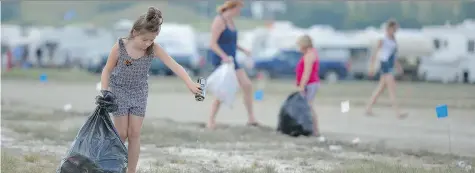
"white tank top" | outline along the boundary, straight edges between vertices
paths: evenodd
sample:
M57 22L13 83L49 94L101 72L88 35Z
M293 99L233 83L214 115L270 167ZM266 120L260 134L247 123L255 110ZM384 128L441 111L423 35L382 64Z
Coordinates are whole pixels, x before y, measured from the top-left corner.
M378 56L380 61L385 61L389 60L390 56L391 56L396 53L397 48L397 44L395 40L388 38L390 37L385 36L382 40L382 44L380 49L379 54Z

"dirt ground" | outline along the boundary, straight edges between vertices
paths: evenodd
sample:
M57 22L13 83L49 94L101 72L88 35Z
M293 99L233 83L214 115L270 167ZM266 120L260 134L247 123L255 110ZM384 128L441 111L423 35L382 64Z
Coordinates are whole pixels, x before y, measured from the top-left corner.
M142 135L143 144L140 167L144 172L336 172L475 172L468 166L475 162L475 90L473 86L425 84L400 84L399 92L401 104L410 116L404 120L398 120L389 105L387 97L381 98L379 106L375 108L376 117L364 117L362 106L374 87L375 83L346 83L323 86L318 96L317 105L322 134L327 138L327 142L320 142L314 138L292 138L277 134L273 130L277 122L277 113L282 102L293 89L290 85L280 82L270 83L266 89L265 99L255 103L257 119L268 128L253 128L245 127L246 113L239 98L232 109L223 108L218 115L219 126L217 130L211 131L203 128L209 112L211 97L202 102L196 102L179 81L171 79L159 82L151 81L148 109ZM82 124L94 107L94 98L98 93L93 82L51 82L44 84L32 81L10 80L2 80L2 171L18 172L20 167L22 172L49 172L54 169ZM434 107L439 104L449 104L449 119L437 120ZM351 109L348 113L340 113L340 101L349 100ZM72 104L72 110L68 112L61 111L66 104ZM362 141L357 144L350 143L356 137ZM14 166L26 162L29 166Z

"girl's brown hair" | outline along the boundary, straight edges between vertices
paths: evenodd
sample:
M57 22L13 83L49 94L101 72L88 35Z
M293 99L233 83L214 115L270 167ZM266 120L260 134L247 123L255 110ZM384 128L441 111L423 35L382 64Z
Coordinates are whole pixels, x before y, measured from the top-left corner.
M300 36L297 41L297 45L306 49L314 47L313 46L313 42L310 36L308 35L302 35L304 36Z
M157 33L160 31L161 25L163 22L162 14L161 11L154 7L149 7L147 13L140 16L134 23L131 29L128 38L129 39L130 39L136 36L133 35L134 31L140 34L146 32L153 33ZM147 55L148 54L152 54L154 46L153 42L146 50Z
M390 28L396 27L398 24L396 20L392 19L391 19L387 21L387 27Z
M221 5L217 8L217 12L220 14L221 14L227 10L230 9L234 8L238 6L242 6L243 4L244 3L240 0L230 0L226 1L223 5Z

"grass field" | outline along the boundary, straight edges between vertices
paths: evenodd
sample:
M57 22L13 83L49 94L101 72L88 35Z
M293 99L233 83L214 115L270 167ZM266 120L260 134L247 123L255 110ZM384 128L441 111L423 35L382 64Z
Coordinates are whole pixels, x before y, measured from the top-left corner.
M397 93L402 105L413 107L432 107L439 104L447 104L454 108L472 109L475 108L475 96L467 93L475 93L475 86L464 84L439 84L419 82L400 82L398 85ZM3 72L1 75L2 79L14 80L39 81L40 74L47 74L49 82L72 83L90 83L91 86L100 81L100 75L90 73L76 69L37 69L33 68L28 70L18 69L14 69L9 72ZM319 101L324 102L337 103L342 100L351 100L353 105L365 105L369 96L378 83L371 81L343 81L336 84L323 84L319 91L318 96L324 98ZM173 91L180 92L188 90L184 87L176 87L180 81L173 77L150 76L149 80L150 86L150 90L154 92ZM292 80L273 80L267 82L265 89L266 93L279 94L288 94L296 90ZM389 107L391 103L387 101L388 97L386 93L382 96L383 100L379 103ZM353 92L357 90L360 92Z
M114 23L120 19L129 19L134 20L140 15L146 12L149 6L154 6L158 8L162 11L165 23L166 22L189 24L199 31L208 31L210 25L211 19L207 17L199 15L190 8L181 6L165 1L146 2L148 1L136 2L117 1L113 2L89 1L84 2L74 1L63 1L59 3L52 1L21 1L21 12L22 20L12 21L1 21L7 24L11 23L15 24L22 23L27 23L35 25L46 25L57 26L74 23L81 24L88 23L104 27L111 27ZM262 21L241 18L235 21L240 28L241 29L248 29L263 25ZM64 15L68 10L73 10L76 12L76 16L73 20L67 21L63 20ZM99 12L99 8L106 8L109 6L120 6L120 8Z
M30 153L19 156L9 153L8 149L2 148L2 163L1 171L4 173L38 173L55 172L58 161L54 156L37 153ZM323 172L332 173L466 173L471 171L465 171L461 169L445 167L431 168L415 168L392 165L385 163L370 161L361 161L352 163L349 165L342 165L347 168L342 168L330 171L320 171L316 170L312 172L305 172L308 173L325 173ZM260 165L256 163L247 167L239 168L233 168L227 171L227 173L279 173L273 165ZM180 173L183 171L158 163L156 165L152 165L146 170L142 169L137 172L139 173ZM210 171L212 173L217 173L222 171ZM209 171L207 168L202 168L203 171ZM178 164L184 164L177 161ZM301 163L305 165L309 163Z
M206 117L208 102L197 105L191 97L189 101L185 86L175 78L152 77L150 81L150 109L142 130L142 151L140 163L141 173L160 173L175 172L200 173L204 172L217 173L286 173L290 172L301 173L474 173L474 169L458 166L461 160L468 165L473 165L475 158L452 155L438 154L424 150L403 150L380 144L369 142L356 145L333 136L340 135L335 132L324 132L328 137L327 142L319 142L314 138L291 138L275 133L273 128L251 128L234 124L219 124L216 132L205 129L200 117ZM99 81L99 76L77 71L32 69L30 70L18 70L2 73L2 130L2 173L37 173L54 172L78 130L90 113L90 101L96 93L94 84ZM450 103L454 113L464 104L475 105L473 96L466 93L474 93L472 85L443 85L423 83L403 83L399 83L399 94L403 105L418 103L414 109L432 109L436 103ZM361 107L375 85L375 83L348 81L337 84L323 85L318 97L321 104L322 120L330 126L342 126L335 121L341 121L338 114L323 114L324 106L336 104L343 99L350 99L354 110ZM364 121L373 122L381 126L372 125L380 131L389 130L397 140L413 145L417 138L438 140L437 135L441 135L435 123L432 127L427 123L434 123L431 119L426 119L424 115L416 116L402 123L386 120L391 118L355 119L355 125ZM270 98L283 98L275 95L286 95L295 89L291 80L270 81L266 91ZM454 140L466 141L464 137L472 135L471 128L466 124L474 118L467 118L464 124L453 124L467 129L454 129ZM267 114L272 114L280 102L270 101L257 103L266 115L260 115L259 119L263 121ZM243 110L236 109L232 111L223 110L221 120L231 119L237 116L242 118ZM71 101L78 109L66 112L61 109L62 100ZM49 82L44 85L39 85L38 77L43 73L49 74ZM190 118L187 122L172 120L172 117ZM462 120L465 115L454 115L454 123ZM178 102L184 105L190 105L187 109L170 103ZM341 145L342 150L334 150L329 147ZM388 102L386 97L382 97L380 106ZM86 109L79 108L86 104ZM401 128L410 130L404 132ZM429 138L423 138L426 133ZM399 124L403 127L392 126ZM403 137L397 136L400 132ZM359 133L354 131L346 133Z
M188 123L178 123L170 120L158 119L150 119L145 122L142 134L143 149L141 159L150 161L142 164L140 173L177 173L185 171L192 173L204 172L251 173L273 173L294 172L317 173L455 173L468 172L450 162L451 157L431 154L421 157L410 156L401 153L394 155L369 153L357 147L345 145L345 150L337 152L326 149L333 142L325 143L315 143L309 138L301 138L297 139L269 133L269 129L252 129L236 126L222 126L220 131L213 132L202 129L202 124ZM17 103L5 105L2 111L2 122L3 134L16 140L4 142L2 138L2 173L39 173L52 172L56 169L65 150L74 137L79 127L86 117L64 112L51 113L49 109L33 108ZM51 124L62 124L58 126L51 126Z
M76 81L80 82L100 80L100 75L93 75L89 73L75 69L38 69L34 68L25 70L26 69L19 69L15 68L10 71L1 73L1 79L22 80L35 80L39 81L41 75L46 75L48 81L55 81L72 82Z

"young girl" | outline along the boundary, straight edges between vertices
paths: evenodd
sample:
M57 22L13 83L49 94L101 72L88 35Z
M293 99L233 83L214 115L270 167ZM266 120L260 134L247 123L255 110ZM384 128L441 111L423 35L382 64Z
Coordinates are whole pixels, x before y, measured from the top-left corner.
M375 52L379 54L372 55L369 73L370 71L370 76L374 76L375 70L374 65L377 58L380 64L380 69L381 75L378 86L375 90L367 106L366 111L366 115L372 115L372 107L376 102L378 98L387 86L389 92L389 96L395 110L399 118L403 118L408 115L400 111L398 104L396 100L395 91L396 82L394 77L395 69L402 73L402 67L396 59L397 48L397 44L395 38L395 34L398 28L398 24L394 21L391 20L387 22L386 34L384 38L379 41L378 46Z
M127 38L120 38L113 47L110 53L106 64L103 70L101 78L102 90L109 90L117 97L118 111L113 113L113 118L114 124L123 143L128 139L128 173L135 173L140 151L140 133L147 104L148 90L148 86L147 77L153 57L158 57L166 65L179 77L184 81L186 85L193 94L199 93L201 89L197 83L193 82L184 69L171 58L159 45L153 44L155 39L159 33L163 19L159 10L153 7L149 7L148 12L140 16L135 22Z
M313 128L313 134L316 136L321 136L318 128L318 124L317 115L313 105L314 98L315 100L316 93L320 84L320 81L318 73L319 69L319 64L317 50L313 47L313 43L311 39L308 35L304 35L298 39L297 44L299 48L303 55L297 64L296 69L296 83L298 87L299 92L307 99L312 112L312 118L314 127Z
M233 18L239 16L243 3L241 0L229 0L223 5L218 8L218 16L215 17L211 27L211 41L210 46L212 50L212 62L215 67L217 67L222 63L234 63L239 84L243 90L244 96L244 104L247 110L248 116L248 125L257 126L258 124L255 119L253 110L252 83L244 70L239 65L236 60L236 51L239 50L244 52L248 57L250 52L237 45L238 35L236 28L233 21ZM211 109L211 114L207 126L210 130L215 128L215 118L220 106L220 100L215 100ZM233 56L233 59L229 58Z

